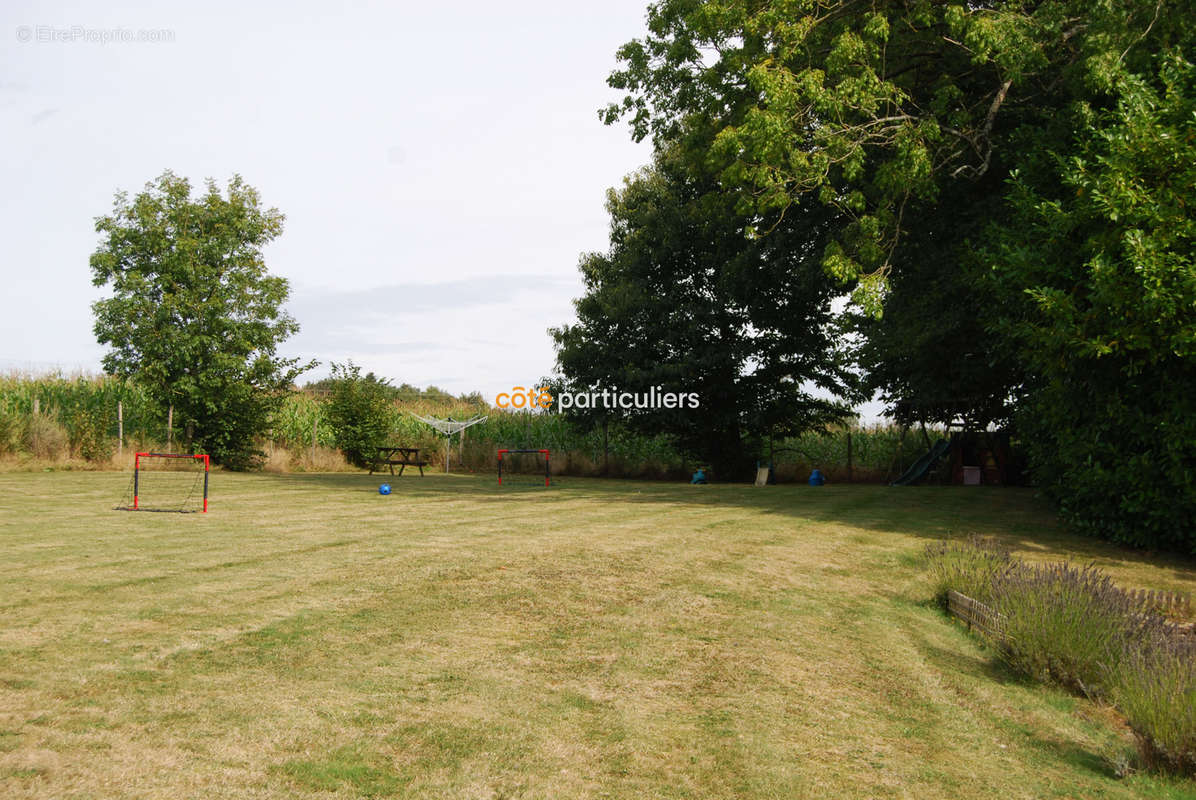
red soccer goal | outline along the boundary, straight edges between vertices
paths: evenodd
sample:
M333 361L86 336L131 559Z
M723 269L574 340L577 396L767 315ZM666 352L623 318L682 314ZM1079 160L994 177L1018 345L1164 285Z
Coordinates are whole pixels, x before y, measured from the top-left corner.
M135 454L135 467L129 490L118 509L131 511L198 512L207 513L210 463L209 455L172 454L140 452Z
M501 449L497 451L498 465L498 485L504 485L504 477L507 484L530 482L538 483L542 477L544 487L550 485L550 451L546 449Z

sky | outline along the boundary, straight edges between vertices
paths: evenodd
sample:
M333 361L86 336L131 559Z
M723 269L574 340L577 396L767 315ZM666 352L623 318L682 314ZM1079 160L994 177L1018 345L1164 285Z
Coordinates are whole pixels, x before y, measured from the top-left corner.
M264 251L269 269L292 283L288 309L302 326L282 352L322 362L301 381L326 376L330 362L352 361L391 380L486 396L551 373L555 355L546 329L573 321L572 300L582 294L577 259L609 244L605 192L650 159L650 144L633 142L625 125L604 126L596 111L621 96L605 85L620 44L643 35L647 0L581 2L329 3L32 3L6 1L0 9L0 235L4 289L0 307L0 370L98 371L103 350L93 337L90 304L104 293L91 285L87 258L96 248L95 218L110 212L116 191L137 192L166 169L190 179L198 191L209 177L222 186L237 173L287 216L285 232Z

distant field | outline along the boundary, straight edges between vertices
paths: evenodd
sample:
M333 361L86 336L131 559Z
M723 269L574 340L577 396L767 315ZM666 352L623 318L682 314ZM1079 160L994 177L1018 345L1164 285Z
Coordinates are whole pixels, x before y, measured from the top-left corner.
M1133 746L1108 709L1019 679L929 604L921 550L932 539L978 533L997 535L1031 557L1094 560L1127 586L1196 591L1196 568L1061 534L1029 491L1005 489L683 485L571 479L552 489L499 489L491 478L438 476L394 478L391 497L377 495L378 480L361 474L212 475L212 512L205 516L112 512L129 478L119 473L0 474L0 798L151 798L425 797L429 798L1196 797L1196 785L1141 775L1118 779L1111 765Z

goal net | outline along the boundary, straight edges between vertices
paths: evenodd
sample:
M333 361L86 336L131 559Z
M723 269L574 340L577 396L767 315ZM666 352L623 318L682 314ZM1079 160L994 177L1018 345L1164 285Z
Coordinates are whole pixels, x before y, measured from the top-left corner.
M546 449L522 450L500 449L497 454L498 460L498 477L499 485L538 485L549 486L551 481L550 472L550 451Z
M194 455L151 453L136 453L134 472L125 496L116 510L196 513L208 511L208 493L209 455Z

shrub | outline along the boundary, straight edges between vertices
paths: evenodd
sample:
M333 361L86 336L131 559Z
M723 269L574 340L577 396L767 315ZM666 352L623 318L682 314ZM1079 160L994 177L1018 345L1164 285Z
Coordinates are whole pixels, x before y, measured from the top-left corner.
M1146 612L1113 584L1110 578L1091 565L1078 568L1067 564L1034 566L1022 564L996 577L992 590L996 606L1006 619L1006 636L1001 645L1003 653L1013 666L1036 678L1080 691L1091 697L1107 696L1109 679L1126 653L1137 649L1162 632L1164 622L1160 616Z
M1140 548L1161 549L1196 555L1196 483L1192 478L1196 455L1192 444L1196 439L1196 398L1189 390L1196 378L1196 369L1171 367L1154 372L1144 370L1118 392L1093 392L1087 382L1096 368L1085 364L1076 366L1078 378L1041 395L1044 400L1026 409L1019 423L1026 437L1036 480L1075 532Z
M1126 717L1136 736L1143 761L1147 766L1196 775L1196 637L1171 634L1156 636L1144 647L1126 653L1114 675L1112 696L1116 706Z
M45 414L31 414L26 418L22 439L22 448L39 459L55 459L63 457L68 450L69 440L67 432L55 419Z
M109 420L107 414L100 408L78 409L72 416L72 423L70 431L70 446L72 451L76 452L88 461L104 461L110 459L113 451L113 442L107 434Z
M1145 765L1196 775L1196 636L1185 636L1152 609L1118 587L1094 566L1075 567L1067 564L1032 566L1013 558L990 540L973 538L965 542L933 544L927 549L937 597L943 601L951 589L990 605L1003 617L1004 627L999 647L1011 665L1029 675L1098 697L1109 698L1127 718L1137 738Z
M350 362L345 365L332 364L331 396L328 402L328 417L333 428L336 445L353 465L360 467L370 466L374 457L376 447L385 445L391 429L392 418L395 412L391 401L392 391L386 381L361 376L359 367Z
M192 409L194 416L190 419L176 406L175 423L191 427L185 438L191 452L200 452L209 454L213 462L228 470L241 471L258 469L266 459L262 446L262 432L269 429L271 419L285 397L284 393L266 391L259 387L239 382L231 382L221 389L219 404L206 405L200 404Z
M993 539L974 536L963 542L944 542L931 544L927 548L927 555L934 584L934 596L939 603L946 608L948 591L953 590L986 604L991 604L993 600L993 587L997 578L1012 568L1014 563L1009 552Z

